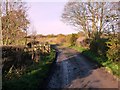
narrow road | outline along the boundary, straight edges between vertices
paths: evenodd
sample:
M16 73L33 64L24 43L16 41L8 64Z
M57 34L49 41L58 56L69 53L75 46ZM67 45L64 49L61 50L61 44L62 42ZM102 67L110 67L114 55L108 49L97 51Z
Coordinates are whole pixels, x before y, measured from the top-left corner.
M51 76L50 74L49 81L47 87L48 88L118 88L118 80L117 80L109 73L105 71L103 67L99 67L96 63L94 63L89 60L85 58L80 54L76 51L72 49L66 48L59 48L59 54L57 58L56 64L53 72Z

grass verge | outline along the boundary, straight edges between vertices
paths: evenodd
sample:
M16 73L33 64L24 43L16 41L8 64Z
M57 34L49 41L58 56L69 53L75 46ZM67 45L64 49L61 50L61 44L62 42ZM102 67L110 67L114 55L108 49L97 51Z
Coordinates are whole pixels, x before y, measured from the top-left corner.
M86 50L87 49L80 46L68 46L71 48L80 52L82 52Z
M119 78L120 78L120 70L119 66L120 68L120 63L115 63L111 61L104 57L98 55L94 53L88 49L82 47L72 46L73 47L69 47L76 50L80 52L84 55L88 57L92 60L98 63L106 68L106 70Z

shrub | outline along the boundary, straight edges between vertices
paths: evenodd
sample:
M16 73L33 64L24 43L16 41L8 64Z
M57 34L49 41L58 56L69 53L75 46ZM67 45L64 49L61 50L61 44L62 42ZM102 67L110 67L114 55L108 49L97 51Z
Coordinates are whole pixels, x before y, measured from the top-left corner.
M107 44L106 43L108 39L102 38L98 38L100 39L93 39L90 44L90 50L95 53L101 56L102 56L106 57L106 53L108 49Z
M120 61L120 39L119 41L118 37L113 37L112 39L111 37L107 43L107 45L109 48L107 52L107 55L108 59L114 62L116 62Z
M71 46L72 46L76 45L77 35L76 34L72 34L69 41Z

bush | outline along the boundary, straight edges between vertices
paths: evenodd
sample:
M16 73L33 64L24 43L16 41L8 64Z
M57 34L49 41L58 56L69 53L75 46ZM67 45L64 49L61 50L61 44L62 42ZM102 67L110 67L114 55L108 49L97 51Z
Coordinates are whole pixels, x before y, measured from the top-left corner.
M115 38L110 38L108 42L107 41L107 45L109 48L107 52L107 55L108 59L114 62L116 62L120 61L120 39L119 41L118 37L113 37Z
M107 44L106 43L108 39L102 38L98 38L100 39L93 39L90 44L90 50L95 53L101 56L106 57L106 53L108 49Z
M70 45L72 46L76 45L77 35L76 34L72 34L69 41L70 41Z

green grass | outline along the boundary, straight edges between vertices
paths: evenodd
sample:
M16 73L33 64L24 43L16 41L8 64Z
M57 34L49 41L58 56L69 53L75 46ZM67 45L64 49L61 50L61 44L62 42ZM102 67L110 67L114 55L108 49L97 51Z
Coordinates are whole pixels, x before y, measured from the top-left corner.
M85 51L87 49L80 46L70 46L70 48L74 49L80 52Z
M81 47L74 46L70 47L80 52L82 52L82 54L88 56L86 57L92 58L90 59L100 64L105 67L108 72L112 73L118 77L119 79L120 77L120 71L119 73L120 69L119 66L120 68L120 64L116 63L113 62L104 57L98 55L94 53L88 49L86 49L82 47Z
M27 67L26 72L26 73L22 75L22 76L18 78L14 78L11 80L7 80L3 82L3 90L38 90L38 87L41 86L44 81L44 77L45 79L48 75L48 72L53 61L54 61L55 57L55 53L53 50L50 54L43 57L42 56L42 60L37 63L32 64L31 66Z

